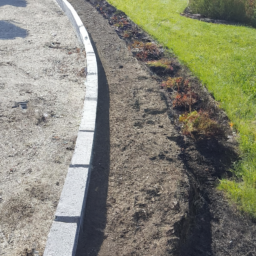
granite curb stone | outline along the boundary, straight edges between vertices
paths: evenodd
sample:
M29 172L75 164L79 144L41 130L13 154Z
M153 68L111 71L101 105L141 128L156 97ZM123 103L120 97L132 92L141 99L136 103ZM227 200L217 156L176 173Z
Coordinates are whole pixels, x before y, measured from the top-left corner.
M55 218L49 233L44 253L44 256L71 256L75 255L76 251L78 236L82 223L84 210L86 202L88 188L89 184L91 168L91 164L93 145L95 131L96 115L98 96L98 74L96 57L88 34L81 20L70 3L65 0L56 0L59 5L68 17L70 21L75 29L78 39L84 47L86 52L87 72L85 83L86 89L86 94L84 103L83 114L77 137L76 144L71 163L65 181L59 202L55 214Z

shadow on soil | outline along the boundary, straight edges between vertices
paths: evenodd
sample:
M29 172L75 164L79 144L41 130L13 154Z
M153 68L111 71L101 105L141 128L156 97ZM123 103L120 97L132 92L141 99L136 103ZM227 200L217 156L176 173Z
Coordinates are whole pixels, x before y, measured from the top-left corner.
M23 0L0 0L0 7L6 5L11 5L17 7L26 7L27 5L27 1Z
M7 40L14 39L17 37L25 38L28 34L27 30L21 28L15 25L8 21L0 20L0 40Z
M195 179L192 175L189 175L190 185L191 188L189 200L189 210L187 218L183 220L178 229L180 234L181 241L180 246L180 256L211 256L215 255L212 250L212 230L211 225L212 217L209 206L209 202L208 193L205 191L201 191Z
M91 38L91 41L97 58L99 83L97 115L96 125L96 129L94 145L92 165L92 169L87 200L83 222L79 236L76 256L96 256L100 248L104 238L104 231L106 224L106 215L107 211L106 204L108 188L108 182L110 158L109 113L109 89L104 69L101 62L94 43Z
M215 217L215 213L211 206L214 201L218 200L215 192L216 180L224 175L228 176L232 174L228 171L232 166L233 162L238 159L238 155L230 145L226 145L213 138L196 141L184 141L184 136L179 136L175 138L176 143L185 150L179 155L186 167L190 183L189 208L189 212L187 217L183 219L177 228L181 239L180 250L180 256L212 256L216 254L212 251L213 238L212 237L212 222ZM168 139L174 140L172 137Z

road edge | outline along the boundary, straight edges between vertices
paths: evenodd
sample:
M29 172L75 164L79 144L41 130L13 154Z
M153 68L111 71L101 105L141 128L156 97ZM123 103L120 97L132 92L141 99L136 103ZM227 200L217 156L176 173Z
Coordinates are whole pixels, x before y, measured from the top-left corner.
M66 0L55 0L68 17L74 28L79 41L83 44L86 52L87 72L85 84L86 86L86 92L83 110L83 114L77 137L76 144L72 159L68 171L52 225L48 237L44 253L43 256L71 256L75 255L77 246L79 232L82 225L83 217L87 196L90 178L92 155L94 140L96 120L96 114L98 98L98 71L96 57L87 31L78 15L70 3Z

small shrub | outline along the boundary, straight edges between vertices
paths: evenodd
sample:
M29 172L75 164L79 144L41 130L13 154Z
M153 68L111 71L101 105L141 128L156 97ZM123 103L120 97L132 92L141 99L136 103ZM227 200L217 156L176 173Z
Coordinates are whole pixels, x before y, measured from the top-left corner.
M131 46L130 48L137 49L140 51L136 54L136 56L139 60L143 60L144 61L147 59L156 59L160 57L161 53L158 48L156 44L150 42L146 43L141 42L139 41L135 41Z
M158 75L160 75L173 74L174 70L174 66L170 60L164 59L159 59L161 60L148 61L147 64L153 72L154 72Z
M168 80L167 80L163 82L162 82L161 86L167 89L171 89L175 87L176 83L175 84L175 79L170 77L169 76Z
M123 36L125 38L130 38L131 37L131 33L128 32L130 31L124 31Z
M121 28L125 27L130 26L130 24L127 19L123 18L119 18L115 16L111 18L113 23L114 23L114 26Z
M184 124L183 125L183 134L186 135L193 137L200 135L211 136L215 135L220 134L220 128L216 121L212 120L207 112L199 111L200 112L194 111L193 112L184 114L180 116L179 121Z
M173 70L173 68L171 64L172 64L171 61L165 59L161 59L161 60L148 61L147 64L151 67L159 67L161 68Z
M186 111L186 107L188 107L190 113L191 111L191 106L198 102L198 95L192 91L191 90L185 93L178 93L175 98L173 102L173 106L176 107L184 107Z
M136 54L137 59L144 61L148 58L148 53L143 51L144 52L140 52Z
M185 80L181 77L174 77L176 78L169 77L166 81L162 82L161 86L167 89L177 89L179 93L180 89L182 89L184 91L186 91L189 87L189 81L187 79Z

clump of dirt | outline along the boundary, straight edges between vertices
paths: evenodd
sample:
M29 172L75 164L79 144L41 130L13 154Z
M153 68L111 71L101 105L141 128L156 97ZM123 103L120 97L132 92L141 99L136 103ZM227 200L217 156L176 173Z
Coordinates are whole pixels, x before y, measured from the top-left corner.
M89 31L98 51L99 75L102 79L99 95L99 113L103 113L98 118L92 176L89 191L83 230L80 235L77 255L183 255L198 256L213 255L224 256L228 254L237 256L255 254L254 244L256 229L252 221L238 212L234 206L229 205L222 193L215 190L219 179L224 176L231 176L230 168L239 157L235 131L230 127L228 118L205 88L176 58L161 47L123 13L117 10L105 1L90 0L91 4L80 0L70 0ZM205 111L211 120L218 124L218 132L189 134L185 137L183 124L179 120L179 116L194 111L198 112ZM173 72L164 73L162 67L153 69L147 63L166 59L165 65ZM149 54L144 43L154 43L154 53L160 52L159 56ZM182 97L178 104L178 94ZM101 15L95 12L96 8ZM99 128L104 126L104 131Z

